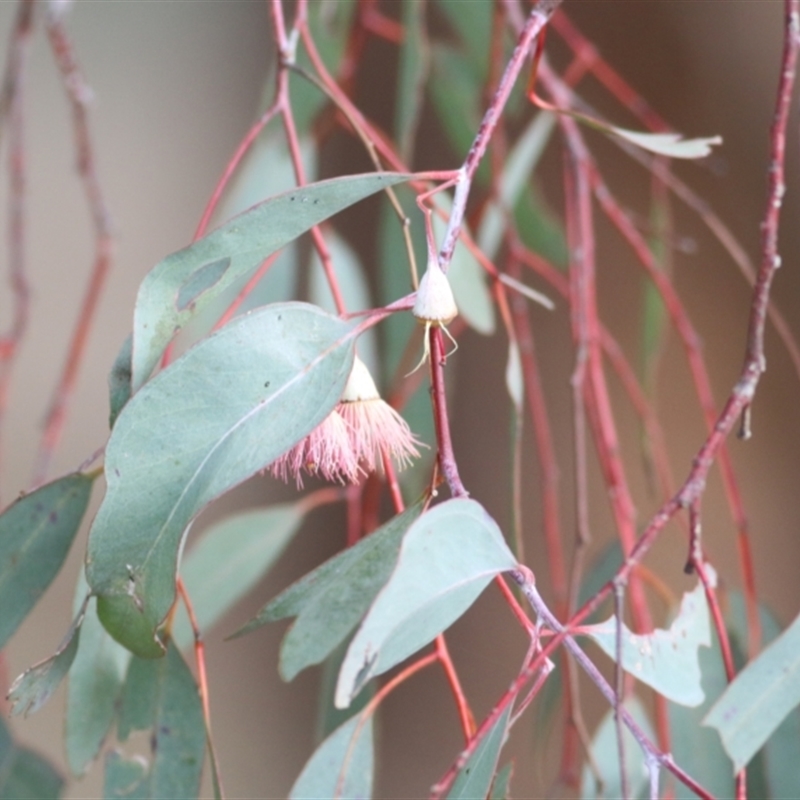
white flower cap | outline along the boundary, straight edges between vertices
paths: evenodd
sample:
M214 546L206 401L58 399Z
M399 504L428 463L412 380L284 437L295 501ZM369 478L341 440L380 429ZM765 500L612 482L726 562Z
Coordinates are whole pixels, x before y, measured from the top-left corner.
M431 258L428 263L426 271L421 280L418 288L415 302L412 312L417 319L424 323L434 325L446 325L458 315L458 311L452 290L448 280L435 258Z
M345 387L340 401L344 403L375 400L380 398L376 385L368 369L362 360L356 354L351 372Z

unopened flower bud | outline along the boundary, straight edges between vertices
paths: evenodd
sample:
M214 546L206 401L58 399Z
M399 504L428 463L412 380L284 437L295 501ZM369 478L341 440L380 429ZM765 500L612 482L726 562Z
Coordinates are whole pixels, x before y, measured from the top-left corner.
M420 281L412 313L419 321L427 325L446 325L458 315L458 311L450 284L435 258L431 258L429 262L425 273Z

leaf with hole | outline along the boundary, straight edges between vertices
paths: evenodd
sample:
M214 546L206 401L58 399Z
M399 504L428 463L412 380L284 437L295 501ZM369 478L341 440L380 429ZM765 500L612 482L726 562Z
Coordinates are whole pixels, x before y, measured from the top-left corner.
M289 793L290 800L319 800L323 798L335 798L343 800L357 800L371 797L374 765L373 725L371 716L362 722L362 715L357 715L348 720L323 741L306 764Z
M362 199L397 183L408 180L410 176L393 173L375 173L366 175L348 176L319 182L275 196L242 213L190 246L167 257L151 270L140 285L134 315L132 371L132 390L137 391L150 376L168 343L190 319L217 296L237 281L246 279L266 257L280 249L314 226Z
M711 646L710 618L702 584L698 583L697 587L683 596L678 615L668 630L658 628L648 635L633 634L623 623L622 638L622 666L624 670L672 701L687 706L697 706L703 702L702 676L699 664L699 648ZM605 622L583 627L581 632L591 637L609 657L616 660L616 619L612 617Z
M61 567L83 519L89 500L94 476L74 472L43 486L15 501L0 516L0 650L2 648L53 580Z
M317 568L291 586L273 600L252 620L235 635L241 635L267 623L291 616L298 617L281 644L279 668L284 680L290 680L305 667L322 662L353 630L391 574L396 562L402 538L422 509L418 503L388 522L378 530Z
M284 551L303 521L304 509L302 502L246 511L224 519L207 530L186 555L181 566L181 574L201 631L205 632L256 585ZM185 609L181 604L173 622L172 637L181 649L191 643L193 635Z
M179 550L189 523L210 501L267 466L320 423L338 401L353 363L352 326L305 303L274 304L236 319L188 351L133 396L117 420L105 453L106 494L89 534L87 580L98 597L98 615L110 634L142 657L158 657L164 650L154 634L174 603Z
M410 527L403 540L396 566L388 582L379 593L350 645L340 673L335 700L337 707L347 707L369 679L384 672L425 646L460 617L473 603L492 579L501 572L515 568L517 563L496 523L476 501L458 498L447 501L426 512Z

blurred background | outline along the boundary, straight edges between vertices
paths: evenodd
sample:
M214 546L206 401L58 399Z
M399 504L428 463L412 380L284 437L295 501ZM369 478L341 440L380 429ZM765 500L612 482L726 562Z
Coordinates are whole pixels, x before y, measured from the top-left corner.
M75 469L107 439L107 373L129 330L137 284L163 256L188 244L221 170L259 109L272 56L267 3L251 1L98 3L78 0L66 21L94 99L89 113L99 173L116 231L116 254L52 476ZM690 136L723 135L724 145L710 162L675 167L757 258L771 120L782 38L782 2L567 1L562 8L608 60L674 128ZM32 41L25 113L29 175L28 268L32 289L30 329L19 358L3 425L0 485L3 506L28 486L47 404L63 362L93 258L91 225L76 172L69 110L40 24ZM315 695L320 677L313 669L284 685L277 676L277 651L285 626L275 625L230 643L222 640L277 591L343 546L341 511L317 511L266 580L207 639L212 713L226 787L230 798L284 797L314 747ZM800 387L790 361L773 330L767 330L767 368L753 408L753 440L730 443L751 524L759 596L786 624L798 611L797 475L800 464ZM454 438L464 483L504 528L509 519L508 405L503 383L507 347L501 332L487 338L468 331L455 358ZM737 378L744 350L750 291L735 265L694 216L676 204L676 232L687 247L675 257L675 283L701 336L718 405ZM461 746L455 713L442 676L433 670L404 686L386 702L381 725L378 797L423 797ZM489 590L447 637L477 715L485 715L517 670L526 645L498 596ZM570 384L573 361L566 305L558 301L556 312L532 312L562 477L562 514L565 531L573 525ZM680 345L672 335L667 342L656 393L676 476L681 481L705 434ZM635 362L643 282L633 259L617 238L600 226L598 264L601 314ZM58 579L12 640L6 654L9 679L52 652L69 625L72 596L85 541L85 530ZM797 113L793 114L781 242L784 265L774 284L773 299L799 336ZM733 527L715 470L703 505L705 544L726 584L740 586ZM397 60L394 47L374 45L365 55L374 65L356 88L356 101L385 126L391 121ZM596 135L588 137L611 187L631 212L647 215L648 175ZM508 753L517 757L514 797L536 797L553 777L555 764L529 758L533 739L544 734L530 714L515 727ZM64 689L30 720L12 720L14 734L64 766L62 731ZM656 505L637 460L639 424L613 379L617 417L643 525ZM526 457L526 542L528 563L547 588L534 458ZM679 591L691 585L682 575L687 550L680 528L672 526L648 562ZM236 507L293 495L284 487L264 477L250 482L202 517L203 524ZM614 535L600 481L592 475L593 554ZM450 151L443 136L432 135L417 147L423 165L454 168L464 155ZM561 148L552 144L541 166L541 186L555 209L560 197ZM340 229L369 265L376 258L368 229L350 214ZM589 79L580 93L623 126L636 124ZM100 797L101 764L82 781L70 781L66 798ZM343 160L323 164L330 173L351 171L349 144L331 150ZM0 3L0 42L7 42L16 5ZM547 52L558 68L566 64L566 49L552 33ZM8 292L1 293L0 320L9 318ZM383 2L384 13L397 18L399 2ZM435 124L427 111L421 131Z

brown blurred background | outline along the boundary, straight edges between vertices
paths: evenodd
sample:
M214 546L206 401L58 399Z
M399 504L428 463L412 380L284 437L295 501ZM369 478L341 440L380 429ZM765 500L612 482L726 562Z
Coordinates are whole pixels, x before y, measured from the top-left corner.
M118 235L116 257L53 475L75 469L107 436L106 374L128 331L137 284L160 257L187 244L224 164L256 113L270 56L268 10L263 2L87 2L76 2L68 21L82 66L96 96L90 114L100 175ZM606 57L674 127L690 136L721 134L726 142L709 165L680 164L676 171L703 195L755 258L765 187L767 141L780 55L782 2L767 0L717 3L649 0L567 0L563 8ZM33 290L30 333L23 348L4 425L0 485L3 505L28 485L46 405L61 365L91 262L91 228L74 167L71 125L52 59L40 29L33 40L26 107L29 169L29 269ZM283 586L341 546L339 512L317 513L266 581L208 637L212 713L227 789L231 798L283 797L313 748L314 701L319 676L309 670L287 686L278 680L276 664L281 625L228 644L221 639ZM787 623L798 611L797 481L800 437L799 380L773 331L767 337L768 368L754 406L754 440L730 443L752 527L758 585L762 599ZM502 335L487 339L467 333L458 352L454 435L465 484L503 526L508 522L508 416L502 380L506 352ZM718 404L735 380L742 361L749 293L735 266L694 217L676 205L676 230L694 243L693 252L676 257L676 284L700 333ZM416 678L387 702L382 721L382 764L376 797L422 797L460 747L455 713L441 675L432 672ZM477 715L487 712L517 669L526 644L495 593L488 592L448 638ZM533 312L562 474L562 512L565 530L572 531L569 319L562 302L555 313ZM657 403L667 431L676 477L683 478L704 432L680 345L671 336L658 385ZM82 555L81 539L55 584L12 641L7 654L10 677L52 652L69 624L73 586ZM600 302L603 316L635 360L641 279L631 255L601 226L599 246ZM784 265L775 282L773 296L799 336L797 114L793 115L781 244ZM729 586L740 585L732 527L715 473L703 508L708 553ZM597 137L590 137L611 186L625 205L646 216L647 176ZM517 757L514 797L534 797L552 775L553 764L534 763L527 755L538 731L528 716L515 729L510 749ZM15 733L62 764L63 689L48 707L30 719L13 721ZM612 379L619 425L643 524L655 505L641 476L635 417ZM379 67L358 99L386 122L388 105L379 99L394 82L395 58L378 48L368 54ZM536 500L536 470L528 459L527 562L547 582ZM673 526L650 563L680 591L686 542ZM614 533L601 485L593 481L592 526L599 546ZM635 124L590 81L580 91L625 126ZM101 765L66 791L69 798L100 797ZM266 502L275 489L263 480L242 489L227 504ZM557 183L561 154L551 146L542 172ZM15 5L0 3L0 41L6 41ZM552 35L553 59L562 64L564 51ZM8 319L8 292L2 292L0 312ZM439 164L454 167L454 157L442 151ZM398 3L386 2L386 12L397 17ZM440 155L425 153L426 164Z

